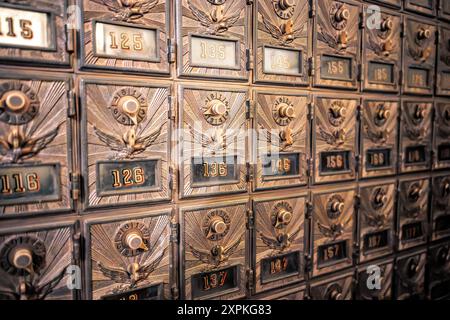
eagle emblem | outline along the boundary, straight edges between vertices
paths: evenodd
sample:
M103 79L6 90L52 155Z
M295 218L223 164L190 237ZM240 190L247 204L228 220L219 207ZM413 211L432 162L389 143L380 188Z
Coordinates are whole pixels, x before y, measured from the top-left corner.
M392 40L389 40L389 39L384 42L379 42L375 41L369 36L368 42L368 46L376 55L381 56L388 57L396 48L395 44L393 44Z
M317 227L318 225L319 230L324 236L328 238L332 238L334 240L343 234L344 230L344 227L342 223L336 224L332 223L329 227L324 225L319 222L317 222Z
M262 16L264 26L269 33L271 34L273 38L277 39L281 45L287 45L292 42L296 39L302 37L302 33L303 31L304 25L301 25L298 29L294 29L294 25L292 21L293 20L289 20L278 27Z
M372 141L373 142L378 144L382 144L386 143L388 137L388 133L389 134L387 129L381 130L374 130L376 131L370 130L370 129L368 125L365 125L364 128L365 133L366 137Z
M230 16L227 17L224 13L224 9L223 5L215 6L210 14L203 11L194 5L188 0L188 6L195 18L199 21L201 25L207 28L207 34L216 35L225 32L237 22L240 16L240 11L236 12Z
M192 246L188 244L189 247L193 256L204 263L217 267L225 262L235 253L242 241L242 236L233 243L227 247L224 247L220 245L214 245L210 251L206 250L197 249Z
M319 26L318 25L319 29L317 35L318 40L328 45L328 46L336 51L336 53L341 53L347 49L348 37L346 32L344 31L340 33L336 36L334 36L330 34L324 30Z
M344 144L346 139L345 133L344 129L336 130L331 133L327 131L321 126L319 128L319 134L322 139L328 144L335 146L340 146Z
M380 227L384 226L386 220L386 216L383 214L370 214L367 212L366 211L365 215L367 222L369 226L374 227L380 228Z
M215 154L226 149L228 139L232 139L232 137L236 132L233 130L224 130L220 128L215 129L211 134L207 132L200 132L192 127L191 125L187 124L191 136L195 143L204 150L208 150L211 154ZM227 132L223 131L229 131Z
M146 14L150 12L157 4L159 0L91 0L94 2L106 6L110 11L114 13L114 20L126 22L133 21L142 18Z
M270 249L282 251L288 248L299 232L300 232L301 228L297 228L297 230L291 234L287 233L282 233L278 234L275 238L266 236L262 233L260 231L260 237L264 244L270 248Z

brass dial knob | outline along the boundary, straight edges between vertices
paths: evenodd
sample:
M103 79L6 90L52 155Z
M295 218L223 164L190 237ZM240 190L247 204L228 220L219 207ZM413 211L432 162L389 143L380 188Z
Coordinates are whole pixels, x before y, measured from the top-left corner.
M446 121L450 121L450 109L449 107L445 109L444 112L444 117Z
M213 233L220 234L224 233L226 231L227 227L226 223L224 222L222 218L215 218L217 219L213 219L210 223L210 229Z
M293 6L294 6L294 0L279 0L279 3L278 1L279 6L282 10L286 10Z
M281 103L278 110L279 116L283 118L293 118L295 115L295 111L293 106L283 103Z
M333 117L336 118L344 117L346 115L347 111L345 107L341 106L336 106L331 109Z
M386 109L383 107L382 107L378 110L377 114L377 118L380 120L387 120L390 116L390 110Z
M342 300L343 298L343 297L342 293L335 289L333 290L329 293L329 299L332 300Z
M381 26L381 31L388 31L393 29L393 23L391 19L387 18L383 20L383 23L382 21L380 28Z
M138 232L133 231L129 233L128 233L125 238L125 242L128 247L133 250L143 249L146 250L148 249L144 242L143 238L142 237Z
M3 99L3 100L5 104L8 109L14 112L19 112L25 109L29 104L29 98L23 92L19 91L9 91L4 94Z
M18 269L27 269L32 265L33 261L33 256L31 250L25 248L21 248L16 250L15 250L12 256L11 263Z
M208 114L212 115L213 116L220 116L224 115L227 111L227 107L226 106L222 101L218 100L213 100L208 103Z
M411 278L417 274L418 270L418 264L415 260L411 260L408 265L407 268L408 277Z
M416 105L414 115L415 118L419 120L424 119L426 115L426 110L419 105Z
M409 197L414 200L420 199L419 198L422 192L421 188L418 187L416 186L414 187L410 190Z
M335 16L336 21L340 22L346 20L348 20L350 17L350 13L348 9L343 6L342 5L340 9L336 11Z
M429 39L431 36L431 31L429 29L421 28L417 33L417 38L420 40Z
M122 108L123 111L129 115L133 115L137 113L138 113L140 106L139 101L135 98L131 96L126 96L121 99L120 104Z
M450 193L450 182L448 181L444 181L442 185L442 195L445 197L449 195Z
M436 257L436 261L438 265L442 266L446 264L449 259L449 248L447 247L440 247L438 251Z
M277 219L279 223L286 225L289 224L292 219L292 212L289 211L284 209L282 209L278 212L277 217Z
M375 197L374 200L376 204L381 206L385 204L386 203L388 199L386 195L382 193L378 193Z
M344 208L344 202L336 200L335 200L331 203L330 209L334 212L343 212Z

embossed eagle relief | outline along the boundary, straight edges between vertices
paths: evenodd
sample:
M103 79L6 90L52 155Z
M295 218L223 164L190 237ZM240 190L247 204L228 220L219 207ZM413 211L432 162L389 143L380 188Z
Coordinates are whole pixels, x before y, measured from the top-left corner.
M342 146L345 142L346 138L346 134L344 129L335 130L331 132L325 129L321 126L319 126L319 134L322 139L323 140L328 144L332 145L336 147Z
M141 18L148 13L158 4L159 0L90 0L93 2L106 6L114 15L113 19L119 21L128 22L136 20Z
M270 249L282 251L290 247L291 244L295 239L297 235L301 230L300 228L297 228L297 230L291 234L283 232L278 234L275 238L273 237L269 237L265 235L261 232L259 233L260 237L264 244L268 246Z
M381 57L389 57L397 48L396 43L395 45L391 39L389 39L385 40L387 41L378 41L374 40L372 36L369 35L368 40L368 47L377 55Z
M290 127L283 129L272 129L268 130L261 125L257 133L263 137L262 141L277 149L282 152L287 150L296 142L298 137L301 135L302 131L298 130L294 132Z
M333 223L328 226L321 224L318 220L317 225L319 230L325 237L330 238L334 240L340 236L344 233L344 225L341 223Z
M226 130L221 128L217 128L213 130L208 130L201 132L186 122L190 134L195 143L200 147L207 150L212 154L215 154L226 149L227 147L227 141L234 140L235 131L230 129Z
M192 245L188 244L188 248L189 247L193 256L204 263L210 265L214 268L216 268L228 261L231 256L235 253L242 241L244 236L243 235L228 246L224 247L220 245L215 245L209 250L196 249Z
M364 132L366 137L374 143L380 144L384 144L387 142L389 135L389 130L387 129L383 129L379 130L371 129L367 124L365 125L364 126Z
M277 26L272 23L266 17L262 16L264 28L272 35L273 39L274 38L278 41L280 45L287 46L295 40L302 37L304 26L303 24L296 28L294 27L294 23L290 19L286 22L283 23L279 26Z

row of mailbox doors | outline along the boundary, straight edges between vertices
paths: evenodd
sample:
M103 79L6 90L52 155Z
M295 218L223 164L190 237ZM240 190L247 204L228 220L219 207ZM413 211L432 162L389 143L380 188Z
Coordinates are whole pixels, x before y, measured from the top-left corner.
M40 223L26 227L20 226L0 229L0 298L66 298L75 292L69 287L72 272L80 277L77 266L84 264L84 278L78 280L87 291L87 298L116 299L178 297L181 289L181 297L189 299L218 298L231 299L244 297L248 292L257 293L286 286L305 279L305 273L314 278L351 267L354 263L379 265L375 260L391 255L395 250L406 255L411 248L421 248L430 241L444 239L450 235L450 216L448 212L450 201L450 176L434 176L430 193L430 178L424 176L383 182L331 187L309 193L298 191L292 191L283 195L259 196L250 201L246 198L180 206L177 211L171 208L137 208L120 215L107 215L82 219L80 228L69 222ZM420 252L398 268L401 284L410 295L420 285L426 258ZM450 261L449 244L434 249L430 266L440 272L432 281L441 282L450 277ZM448 281L437 288L433 296L449 292ZM429 197L432 197L432 210L429 212Z
M5 75L0 80L0 205L3 218L28 213L68 211L81 194L85 209L91 208L170 200L175 190L183 198L247 192L250 185L256 191L375 177L445 168L450 166L450 102L417 98L397 100L346 95L302 94L295 90L255 90L234 86L218 89L209 85L176 85L177 99L171 95L172 85L155 86L140 82L82 79L78 105L68 79L61 76L50 78L31 78L26 74L16 78Z
M450 29L447 23L436 24L433 20L383 9L381 13L359 2L343 0L336 1L330 0L299 1L287 0L236 1L226 0L188 0L176 1L176 9L171 10L169 3L164 0L119 1L105 0L84 0L70 6L63 0L49 2L42 1L4 1L0 3L0 27L5 31L0 33L0 59L4 61L30 64L52 64L56 66L69 66L71 52L77 52L80 68L101 71L143 72L158 75L169 75L171 63L176 63L179 76L248 81L251 69L257 82L308 85L311 78L314 86L357 89L361 80L364 89L397 93L402 83L404 93L433 94L435 81L438 95L450 95ZM405 8L433 9L438 6L432 1L407 0ZM447 0L442 2L442 17L450 17ZM176 17L176 27L172 31L169 17ZM79 34L78 48L75 48L75 33Z

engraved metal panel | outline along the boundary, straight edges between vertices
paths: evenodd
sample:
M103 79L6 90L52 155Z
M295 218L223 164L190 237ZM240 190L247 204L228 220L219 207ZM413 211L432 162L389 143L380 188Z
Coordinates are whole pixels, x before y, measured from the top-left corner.
M255 1L255 12L254 29L256 34L254 46L255 62L255 72L254 70L255 81L260 82L286 83L293 84L293 83L305 85L309 83L308 66L308 59L311 55L308 51L308 40L310 32L309 17L309 5L307 0L294 1L272 0Z
M419 300L424 298L425 282L425 277L426 251L420 251L415 253L402 256L397 258L395 268L395 299L400 300Z
M354 241L353 237L355 225L355 217L354 200L356 193L354 187L341 187L339 188L327 188L326 191L314 191L312 195L313 210L311 226L312 234L313 274L315 276L334 271L339 270L352 265L352 258Z
M437 2L439 0L405 0L404 8L407 10L416 12L422 14L431 15L435 16L437 8L438 7Z
M170 288L172 279L169 268L173 263L173 249L170 241L171 231L171 211L164 210L130 215L124 215L114 218L109 217L92 219L85 222L87 265L86 285L89 299L124 300L150 300L171 299Z
M436 94L444 96L450 96L450 27L439 26L439 39L437 60L436 89Z
M249 46L249 27L250 5L245 1L230 1L182 0L177 2L177 13L178 75L185 76L236 79L248 79L247 65L249 57L247 53Z
M259 198L254 201L253 211L255 220L254 233L255 241L254 239L255 279L255 292L258 293L266 290L284 286L303 279L305 238L305 225L306 195L295 197Z
M434 119L433 142L433 169L437 169L450 168L450 143L448 139L450 135L450 100L437 100L435 103Z
M409 248L426 243L428 227L428 205L430 182L428 178L417 179L404 178L399 181L399 189L397 215L398 243L398 249L401 250Z
M434 246L429 249L428 264L429 262L428 289L428 298L432 300L448 300L450 293L450 245L449 242Z
M385 261L380 261L371 263L358 269L357 277L356 300L391 300L392 296L393 277L394 271L393 260L387 260ZM379 280L372 281L368 278L373 274L374 266L379 268L380 276ZM368 284L375 285L369 289ZM374 284L380 284L378 287ZM375 281L379 281L378 283Z
M77 267L79 257L74 255L74 246L79 245L79 236L74 235L74 226L70 223L62 223L57 226L55 224L29 228L16 229L10 228L0 231L0 300L70 300L78 298L78 290L70 289L67 284L73 281L69 278L73 273L70 268Z
M360 253L359 258L360 263L366 261L390 254L394 251L395 233L395 207L396 185L395 181L384 181L383 183L379 182L361 185L360 190L360 206L358 214L358 233L359 249Z
M398 92L399 88L399 76L401 68L401 17L389 11L382 10L377 16L382 21L374 21L373 17L374 13L371 6L364 6L363 52L362 56L364 60L362 64L363 70L362 89L367 90Z
M246 175L247 129L246 111L247 91L230 87L222 90L207 86L197 87L179 86L179 122L180 134L179 138L180 144L180 197L190 197L226 193L244 192L247 190Z
M340 275L329 277L319 281L315 281L311 283L310 294L310 299L315 300L351 300L352 296L353 272L347 273Z
M408 16L404 18L405 25L404 29L405 31L403 45L403 90L405 93L418 94L427 94L431 95L433 93L434 79L434 73L436 49L435 40L436 42L436 26L415 19Z
M80 51L81 68L87 68L102 69L161 74L168 74L170 70L168 61L169 55L168 49L169 29L169 1L163 0L154 0L132 1L120 0L116 1L110 0L79 0L82 12L81 42Z
M19 78L10 78L6 75L2 75L0 81L0 139L1 143L0 162L0 217L10 217L17 215L63 211L69 210L72 206L70 183L70 176L72 172L71 149L71 121L68 117L68 111L72 105L68 98L71 89L66 77L42 78L30 78L23 76Z
M360 134L360 154L361 164L359 168L360 174L362 178L391 175L396 174L397 160L397 126L399 103L397 100L374 99L368 98L363 100Z
M341 181L355 179L356 175L355 169L355 160L357 144L356 121L357 107L359 103L359 99L342 96L342 98L329 96L331 97L315 97L314 110L314 114L312 128L315 128L312 134L312 150L314 157L314 183L332 182L338 179Z
M399 134L400 132L399 159L399 171L403 173L406 172L412 172L429 169L431 165L432 126L432 121L433 103L428 100L402 100L400 125Z
M314 0L315 10L315 23L313 45L314 59L313 84L316 86L336 87L352 89L357 89L357 67L360 61L360 48L359 23L361 6L355 2L327 0L322 1Z
M83 157L82 161L85 195L84 202L86 207L100 207L133 203L166 200L170 199L171 191L169 187L170 177L169 166L170 130L171 126L168 117L170 88L166 86L155 86L144 83L130 82L122 83L107 81L83 80L82 85L82 127Z
M260 91L256 92L256 108L255 117L256 139L253 144L255 173L254 182L254 189L263 189L303 185L307 183L307 171L309 155L309 139L310 135L308 115L308 96L296 95L291 92L285 92L277 90L277 94Z
M432 178L432 199L431 216L432 230L431 239L434 241L445 237L450 236L450 175L435 174Z
M206 299L235 299L244 297L246 293L246 278L248 262L246 256L249 249L248 238L245 221L247 217L248 201L237 200L230 202L221 202L222 206L185 207L180 210L181 236L181 245L183 249L181 253L182 277L182 286L184 290L184 298L189 300Z
M33 64L69 65L69 55L67 42L71 40L66 36L70 31L66 33L66 24L68 23L67 10L67 0L36 0L32 1L28 0L20 1L5 0L0 3L0 27L2 31L0 34L0 60L11 62L15 62Z

